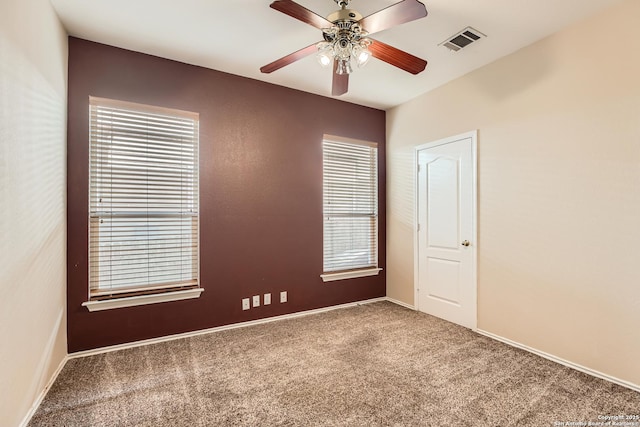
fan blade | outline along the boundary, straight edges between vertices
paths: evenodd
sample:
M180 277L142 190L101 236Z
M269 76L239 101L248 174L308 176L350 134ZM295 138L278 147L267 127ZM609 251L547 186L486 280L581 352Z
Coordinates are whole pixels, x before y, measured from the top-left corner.
M270 73L301 59L314 53L317 52L317 43L315 43L283 57L275 61L260 68L261 73Z
M372 55L374 57L415 75L423 71L426 67L427 61L379 41L372 39L372 43L368 48Z
M371 34L402 24L416 20L427 16L427 11L425 5L416 0L404 0L365 17L358 22L363 28Z
M337 69L338 61L334 60L333 72L332 89L332 96L339 96L347 93L348 89L349 78L349 74L337 74Z
M290 0L276 0L269 6L272 8L301 21L320 29L331 27L333 24L323 17Z

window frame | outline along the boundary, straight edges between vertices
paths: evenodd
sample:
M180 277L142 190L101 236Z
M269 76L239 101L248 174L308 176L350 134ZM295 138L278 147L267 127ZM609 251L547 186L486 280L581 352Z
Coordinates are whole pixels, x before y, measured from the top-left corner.
M88 289L87 301L82 304L90 311L97 311L179 300L198 298L204 290L201 286L200 275L200 255L199 144L199 113L111 99L89 96L89 169L88 178L89 182L88 195ZM193 121L194 134L192 141L195 147L193 157L193 176L195 181L194 190L196 197L192 198L192 210L196 211L191 217L195 231L190 232L191 238L195 237L195 248L189 256L192 261L195 255L195 273L190 275L195 278L186 280L182 279L175 283L160 282L115 288L110 292L94 288L92 281L92 261L98 262L91 253L92 245L92 223L101 217L99 212L92 205L92 197L99 187L92 182L97 176L100 166L94 165L92 158L93 150L102 143L94 141L94 130L93 108L101 108L127 110L143 116L166 116L172 120L176 119ZM167 208L169 213L147 212L144 217L148 219L169 218L180 221L186 215L178 208ZM116 213L112 207L107 217L124 219L141 215L136 213ZM136 157L142 159L142 164L151 158L147 155L134 155L126 154L130 161L136 162ZM183 204L186 196L182 195L169 199L169 204L178 201ZM125 138L136 138L136 133L132 131ZM124 185L141 185L140 183L125 181ZM184 262L180 260L179 270L185 269ZM184 181L180 181L180 191L182 192ZM141 198L146 202L149 198ZM103 148L109 146L105 143ZM94 232L99 230L99 225Z
M322 193L323 201L323 210L322 214L323 218L323 272L320 276L324 282L371 276L378 275L382 268L379 267L379 202L379 184L378 143L338 136L325 134L322 139L323 171L323 189ZM326 252L325 248L327 244L326 222L328 216L325 210L325 200L327 196L327 189L325 179L325 143L327 142L335 144L365 146L375 150L375 170L373 170L375 184L374 186L375 208L375 230L370 238L374 245L375 255L375 265L370 265L339 270L333 270L325 271L326 265ZM356 218L358 215L349 216L348 213L346 217Z

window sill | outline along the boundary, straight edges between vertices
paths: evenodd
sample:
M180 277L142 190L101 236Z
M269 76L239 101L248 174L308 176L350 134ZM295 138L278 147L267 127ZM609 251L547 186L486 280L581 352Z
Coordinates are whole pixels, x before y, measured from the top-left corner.
M199 298L200 294L205 290L202 288L196 288L194 289L185 290L149 295L144 295L97 301L88 301L81 304L91 312L128 307L151 304L165 302Z
M371 276L378 275L382 268L371 268L367 269L348 271L321 274L320 276L324 282L334 281L355 278Z

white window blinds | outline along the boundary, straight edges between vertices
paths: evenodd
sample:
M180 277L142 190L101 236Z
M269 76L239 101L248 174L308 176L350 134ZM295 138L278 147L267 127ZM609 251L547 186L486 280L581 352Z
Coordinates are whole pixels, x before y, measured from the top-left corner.
M89 278L91 299L99 299L122 296L126 294L144 293L197 287L199 270L198 159L198 114L92 97L90 101L90 183L89 206Z
M377 145L373 143L331 140L325 138L323 142L323 194L324 232L323 269L324 273L377 267L378 200L377 195Z

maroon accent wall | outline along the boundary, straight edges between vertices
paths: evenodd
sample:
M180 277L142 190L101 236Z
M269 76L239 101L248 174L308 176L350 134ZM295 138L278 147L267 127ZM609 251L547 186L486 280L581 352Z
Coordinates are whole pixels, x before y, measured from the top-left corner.
M68 265L67 306L68 350L72 352L197 330L378 297L385 296L385 270L376 276L323 283L320 277L322 270L322 135L329 134L377 142L379 149L379 264L384 268L386 263L385 168L385 112L258 81L70 37L69 42L68 158ZM88 296L88 235L89 95L198 112L200 116L200 157L201 285L205 289L200 298L90 313L81 305ZM271 292L273 304L242 311L240 299ZM280 305L278 293L287 290L289 302Z

